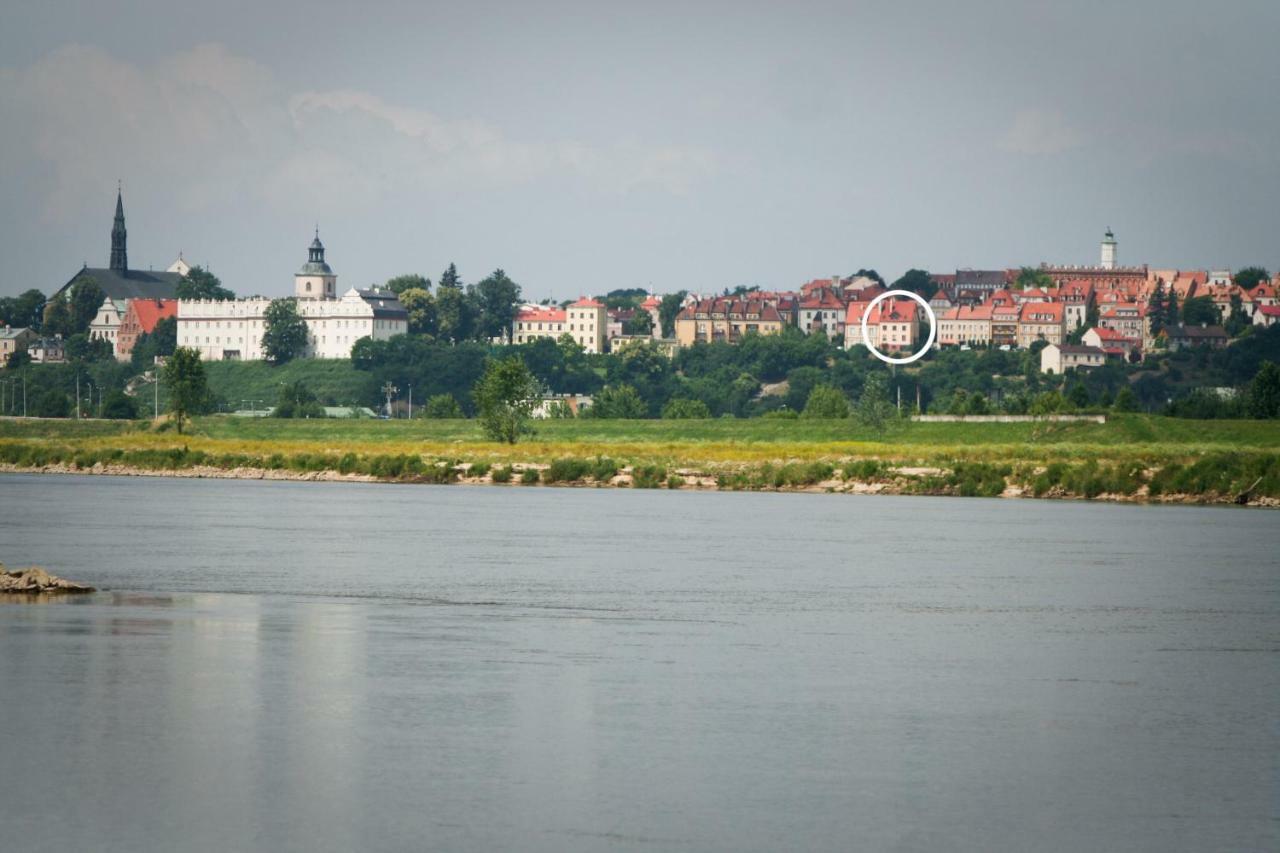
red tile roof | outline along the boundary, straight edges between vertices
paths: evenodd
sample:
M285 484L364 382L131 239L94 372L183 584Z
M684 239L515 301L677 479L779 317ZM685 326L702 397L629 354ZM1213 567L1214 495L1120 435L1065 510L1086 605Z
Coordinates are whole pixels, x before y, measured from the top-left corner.
M141 332L151 333L159 320L168 317L175 317L177 312L177 299L132 299L128 303L133 310L138 322Z

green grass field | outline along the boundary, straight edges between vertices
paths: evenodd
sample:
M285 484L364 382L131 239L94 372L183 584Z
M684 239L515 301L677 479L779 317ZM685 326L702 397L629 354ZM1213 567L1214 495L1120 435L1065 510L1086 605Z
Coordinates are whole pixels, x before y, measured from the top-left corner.
M677 472L715 478L722 488L767 488L844 479L888 483L896 490L948 494L998 494L1011 485L1041 494L1096 495L1184 494L1222 501L1252 487L1252 494L1280 498L1280 421L1188 421L1147 415L1119 415L1104 423L897 423L879 435L850 421L727 419L688 421L555 420L535 422L535 433L513 447L486 440L475 421L276 420L216 416L197 418L186 436L142 422L0 420L0 461L23 464L75 461L80 467L111 461L154 468L212 465L220 467L285 467L297 470L338 470L401 479L436 478L436 467L547 465L557 460L615 460L620 466L642 467L659 480Z

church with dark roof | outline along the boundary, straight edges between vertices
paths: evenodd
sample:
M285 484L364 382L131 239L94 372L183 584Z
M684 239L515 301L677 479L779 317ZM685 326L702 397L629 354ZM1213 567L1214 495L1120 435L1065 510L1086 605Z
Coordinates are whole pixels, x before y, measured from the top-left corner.
M81 279L90 278L100 287L109 300L120 302L135 298L176 298L176 287L189 268L181 257L163 272L129 269L127 247L127 232L121 191L118 190L114 221L111 233L111 248L109 266L105 268L83 266L75 275L54 294L53 298L65 297L71 286Z
M163 272L130 269L128 262L127 233L121 192L118 188L114 221L111 233L111 250L108 268L92 268L85 265L65 284L55 292L48 302L51 306L55 300L68 298L72 287L79 281L92 281L101 289L105 297L88 329L91 338L105 340L115 348L118 333L130 301L143 299L159 301L176 299L178 284L190 269L181 256Z

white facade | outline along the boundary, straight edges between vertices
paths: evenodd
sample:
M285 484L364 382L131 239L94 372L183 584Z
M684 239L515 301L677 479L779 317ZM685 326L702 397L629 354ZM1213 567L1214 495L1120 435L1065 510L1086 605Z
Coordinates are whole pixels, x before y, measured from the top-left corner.
M595 354L604 353L608 318L606 309L603 303L591 298L582 298L568 306L566 310L567 332L587 353Z
M324 249L317 237L311 245L309 261L295 277L296 310L307 326L308 340L302 358L349 359L353 344L363 337L385 340L408 332L408 315L394 292L376 288L368 290L349 289L339 299L331 295L336 288L336 276L324 261ZM265 313L273 300L261 297L233 300L179 300L177 311L177 345L194 349L206 360L259 360L264 358L262 341L265 330Z
M127 307L126 300L115 300L108 298L103 301L89 327L89 339L99 339L107 341L111 345L113 353L118 357L117 348L118 333L123 316Z
M363 337L383 340L408 332L407 315L392 291L359 291L353 288L334 300L297 300L297 310L308 328L308 345L302 357L340 359L349 358L353 344ZM259 360L264 358L262 339L265 328L264 315L272 300L263 297L228 301L206 300L180 300L178 304L178 346L195 348L204 360Z
M1100 264L1102 268L1110 270L1116 268L1117 244L1113 234L1110 228L1108 228L1101 243Z

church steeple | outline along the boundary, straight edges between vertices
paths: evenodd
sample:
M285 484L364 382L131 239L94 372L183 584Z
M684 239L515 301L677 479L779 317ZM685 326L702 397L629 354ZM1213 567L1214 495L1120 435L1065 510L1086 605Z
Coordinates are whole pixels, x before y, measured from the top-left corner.
M121 191L118 186L117 201L113 229L111 235L111 252L109 269L122 275L127 272L127 236Z

